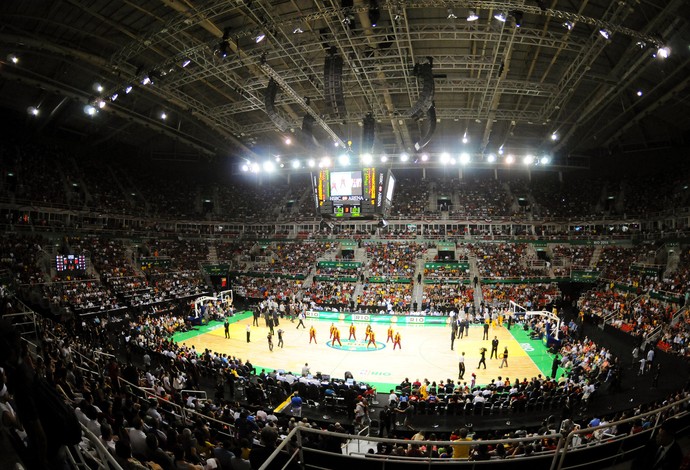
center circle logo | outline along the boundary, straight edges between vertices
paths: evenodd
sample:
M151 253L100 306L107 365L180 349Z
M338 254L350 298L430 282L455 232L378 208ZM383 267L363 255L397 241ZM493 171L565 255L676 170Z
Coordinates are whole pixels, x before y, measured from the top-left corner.
M341 340L342 345L336 343L334 345L332 341L328 341L326 344L328 347L339 350L354 352L358 352L377 351L386 348L386 344L381 342L376 341L374 347L374 344L369 344L367 348L368 341L360 340L362 341L345 340Z

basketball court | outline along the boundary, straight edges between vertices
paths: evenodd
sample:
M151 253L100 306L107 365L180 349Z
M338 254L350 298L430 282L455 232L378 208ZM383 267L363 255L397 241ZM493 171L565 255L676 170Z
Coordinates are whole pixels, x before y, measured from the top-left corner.
M176 342L189 346L194 345L198 352L206 348L245 360L249 359L258 371L280 369L298 374L307 362L313 375L319 372L335 378L345 378L345 372L350 372L356 381L367 382L381 391L393 388L405 379L435 382L458 379L458 357L464 350L466 370L463 380L470 384L472 372L477 374L476 384L485 384L498 377L510 377L511 381L541 375L550 375L552 358L541 340L529 340L529 335L518 325L509 330L505 327L490 327L488 340L482 340L483 328L480 324L470 326L469 336L455 340L454 351L450 349L451 328L447 325L428 325L392 324L394 331L401 333L401 348L394 350L392 341L386 342L388 324L372 324L376 340L376 348L367 345L364 339L367 322L355 322L357 341L348 340L350 322L306 318L306 328L296 328L298 323L285 319L273 330L284 329L284 348L278 347L277 333L273 338L274 350L269 350L267 338L268 330L262 318L258 327L252 325L252 313L244 313L234 317L230 327L230 339L224 339L223 322L212 322L189 332L176 334L173 338ZM509 353L508 367L499 368L502 359L490 359L491 341L495 335L499 341L499 354L507 345ZM339 328L342 346L332 344L329 333L332 324ZM477 369L481 348L486 348L486 369ZM316 343L309 344L309 328L313 325L316 330ZM250 342L246 341L246 325L251 327Z

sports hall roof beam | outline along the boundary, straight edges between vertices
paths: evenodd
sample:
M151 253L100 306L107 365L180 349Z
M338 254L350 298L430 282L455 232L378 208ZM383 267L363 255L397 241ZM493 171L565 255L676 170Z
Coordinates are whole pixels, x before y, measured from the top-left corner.
M609 41L600 35L598 30L594 30L590 36L590 46L585 48L583 52L577 55L562 76L558 84L558 93L554 94L541 108L541 121L558 121L559 117L564 110L565 105L580 82L607 45ZM617 2L612 2L604 14L604 18L608 21L622 23L634 11L625 0Z
M138 113L131 109L121 107L112 102L108 107L106 112L111 113L127 121L133 121L139 124L152 129L173 139L182 142L198 151L214 157L218 151L214 148L210 148L205 142L201 142L196 138L172 127L164 125L161 121ZM25 71L21 76L6 68L0 68L0 76L4 79L22 83L69 98L85 105L90 103L91 97L83 92L83 90L75 89L68 85L48 77L32 72Z
M222 16L243 6L244 2L240 0L217 0L205 3L201 8L179 10L182 14L172 18L158 30L142 37L123 47L111 56L110 62L119 66L157 44L165 35L174 35L199 24L203 25L211 18ZM546 15L565 20L587 24L597 29L605 28L614 33L622 34L654 44L661 45L658 37L646 35L612 22L579 14L552 9L543 10L536 5L526 4L520 8L525 14ZM492 9L506 11L514 9L514 1L460 1L450 2L443 0L423 0L404 5L407 9L442 8L453 7L473 9ZM320 8L318 12L297 18L287 17L279 21L269 18L266 28L277 28L295 26L321 19L336 19L340 14L340 7L334 6L330 8ZM238 32L235 37L245 37L253 33L250 27ZM382 2L379 8L389 10L397 2ZM369 7L357 7L352 9L353 13L367 11ZM181 4L176 0L170 0L170 6L177 7Z
M577 132L583 132L583 127L596 115L595 110L607 108L622 92L626 91L628 85L636 80L646 68L655 62L650 59L648 55L641 52L637 44L631 43L623 55L618 61L609 75L615 82L615 86L601 84L592 98L581 104L587 107L583 110L579 108L570 115L576 117L574 123L561 137L558 143L553 149L554 153L564 148ZM660 29L663 20L675 14L677 10L685 5L686 0L673 0L668 4L645 26L644 33L649 34ZM661 34L662 37L666 37L674 31L677 25L683 21L677 16ZM637 55L636 60L631 67L630 60ZM588 129L584 134L589 135Z
M541 85L537 83L526 83L515 80L505 80L500 82L499 89L500 93L506 95L532 96L544 98L557 90L554 85ZM461 78L457 79L435 79L435 87L436 93L465 93L478 94L483 92L485 88L485 80L473 78ZM212 113L219 116L226 115L233 115L253 111L261 110L263 106L251 102L233 103L212 108ZM386 86L391 94L407 94L407 85L403 79L388 79ZM245 91L255 93L265 88L265 84L254 82L244 87ZM344 94L348 98L355 98L364 96L361 90L352 89ZM275 101L277 105L290 99L284 95Z
M509 121L513 120L527 122L538 122L539 116L538 112L513 109L510 110L500 109L496 111L495 118L498 121ZM461 109L445 109L437 110L437 119L475 119L477 110L466 108ZM274 125L270 122L263 122L261 123L251 124L243 127L243 131L247 133L266 133L275 129ZM347 123L358 123L363 117L359 114L353 114L349 113L342 119L337 120L329 118L324 118L327 123L343 121Z
M380 66L375 66L376 69L373 75L380 81L380 86L374 88L372 81L369 78L368 83L372 88L371 92L374 96L383 95L384 105L384 113L381 115L373 115L378 118L385 116L389 117L395 139L401 151L412 149L412 141L408 130L406 124L399 124L396 114L396 109L386 82L386 75ZM373 48L374 57L377 58L379 54L378 42L376 41L368 13L359 11L359 20L362 25L364 34L368 47ZM355 0L355 6L362 4L362 0ZM365 72L368 79L370 75Z
M650 104L645 107L634 106L627 109L618 115L618 117L599 130L600 135L604 136L613 129L615 129L614 133L604 141L604 146L608 146L622 135L634 125L638 124L643 118L662 106L668 101L677 97L690 86L690 75L687 75L690 59L688 59L680 66L675 68L673 73L647 93L647 97L646 102ZM686 77L683 81L666 92L660 98L654 98L656 92L661 92L668 82L673 83L674 76L685 75ZM626 122L616 129L616 123L624 121ZM629 116L632 112L633 116Z

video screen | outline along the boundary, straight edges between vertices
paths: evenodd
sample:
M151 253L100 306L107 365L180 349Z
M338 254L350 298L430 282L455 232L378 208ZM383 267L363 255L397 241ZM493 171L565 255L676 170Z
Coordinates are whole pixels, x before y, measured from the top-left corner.
M82 271L86 270L86 260L84 255L76 255L71 254L67 255L56 255L56 272L73 271Z
M393 198L395 183L395 179L391 173L389 171L388 178L388 182L386 190L386 198L388 202L392 202Z
M362 179L362 171L344 171L340 172L330 172L330 196L362 196L363 192Z

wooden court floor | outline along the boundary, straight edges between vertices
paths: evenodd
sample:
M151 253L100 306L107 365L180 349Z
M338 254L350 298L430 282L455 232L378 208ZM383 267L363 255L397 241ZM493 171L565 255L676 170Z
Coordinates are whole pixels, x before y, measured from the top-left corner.
M330 321L311 319L305 320L306 328L296 329L297 321L282 320L275 329L284 329L284 348L278 347L277 335L273 337L274 349L269 351L267 336L269 330L261 319L259 327L251 326L250 343L246 341L246 326L252 324L252 317L230 324L230 339L225 339L222 323L213 330L180 342L188 346L194 345L198 352L208 348L216 352L250 360L260 374L261 369L282 369L299 375L305 363L309 364L312 374L320 373L343 379L346 371L351 372L355 380L369 383L381 392L398 384L404 379L437 382L458 379L458 357L464 350L466 367L465 380L469 385L473 371L477 375L476 384L483 385L498 377L529 378L543 372L539 368L528 353L533 347L525 343L519 343L505 327L491 327L488 340L482 340L483 330L482 325L471 325L469 336L455 340L454 350L450 349L450 327L429 325L394 326L395 332L400 332L402 348L394 350L392 342L386 343L388 325L372 325L376 335L377 349L367 349L364 340L366 323L355 321L357 342L347 342L349 323L337 322L343 347L332 346L329 337ZM490 359L491 341L495 335L499 341L499 354L507 345L509 352L508 368L499 368L501 359ZM485 368L477 370L481 347L487 348ZM317 343L309 344L309 327L315 326Z

